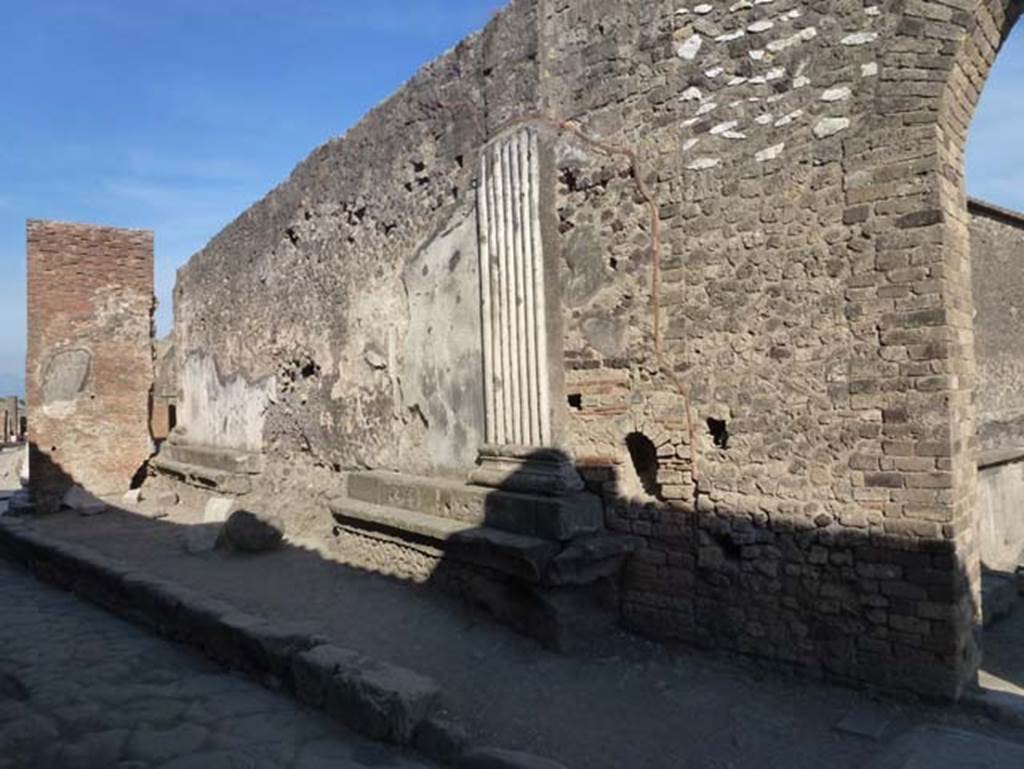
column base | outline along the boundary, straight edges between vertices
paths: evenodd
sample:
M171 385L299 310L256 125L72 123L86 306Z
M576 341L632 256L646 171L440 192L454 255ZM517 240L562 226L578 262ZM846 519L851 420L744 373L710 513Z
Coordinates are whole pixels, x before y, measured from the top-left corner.
M509 491L539 495L558 496L576 493L583 490L584 485L568 453L558 449L521 446L506 446L486 445L480 449L477 468L471 472L469 480L472 484Z

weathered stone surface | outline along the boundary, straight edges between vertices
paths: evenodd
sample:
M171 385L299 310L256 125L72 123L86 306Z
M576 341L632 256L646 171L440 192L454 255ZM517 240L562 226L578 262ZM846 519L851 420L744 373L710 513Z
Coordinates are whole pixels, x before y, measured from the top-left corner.
M472 750L464 754L458 765L459 769L567 769L564 765L548 759L526 753L500 749L486 748Z
M76 485L69 488L62 498L61 503L63 507L68 508L84 516L98 515L108 509L108 504L101 500L81 487Z
M235 510L230 516L224 526L223 533L224 540L229 546L244 552L257 553L272 550L281 546L284 534L284 526L281 520L276 516L264 513L256 513L246 510Z

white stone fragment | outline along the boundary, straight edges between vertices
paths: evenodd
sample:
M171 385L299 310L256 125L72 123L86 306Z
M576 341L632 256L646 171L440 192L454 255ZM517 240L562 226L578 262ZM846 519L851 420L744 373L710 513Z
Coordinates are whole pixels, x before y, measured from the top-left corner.
M780 143L760 151L755 154L755 159L759 162L764 162L775 159L782 153L785 147L785 143Z
M718 166L721 162L719 158L703 157L705 158L700 158L694 161L687 166L688 170L693 170L697 171L710 169Z
M716 42L730 42L744 37L746 34L745 30L741 29L731 32L722 34L715 38Z
M698 101L703 98L702 93L699 88L691 86L683 91L680 98L684 101Z
M845 86L829 88L823 92L820 99L825 102L834 102L848 100L852 94L851 88Z
M689 9L685 8L678 8L674 13L677 15L684 15L689 13Z
M747 82L748 78L740 76L736 76L727 81L726 86L737 86Z
M876 17L881 15L881 9L877 6L870 6L865 9L865 13L869 16L873 16Z
M802 109L797 109L778 119L773 126L778 127L782 127L790 124L802 117L804 113Z
M713 135L721 134L734 129L739 125L739 121L735 120L718 124L710 129L710 133Z
M729 9L729 11L734 13L738 11L748 9L753 7L753 3L748 0L742 0L732 5Z
M749 56L752 60L756 61L760 61L764 59L766 54L764 50L759 49L749 51Z
M861 74L863 78L878 76L879 68L877 62L871 62L861 65Z
M724 72L724 68L720 67L715 67L705 71L704 74L707 77L713 79L718 77Z
M747 32L755 34L766 32L774 27L774 22L767 20L761 20L750 24L747 28Z
M763 5L772 3L775 0L754 0L755 5Z
M794 19L801 18L803 14L802 10L798 8L792 10L785 14L783 18Z
M684 152L688 151L692 149L699 143L700 139L698 138L690 138L684 142L682 149Z
M796 89L804 87L810 84L810 81L808 77L801 75L794 78L793 83L793 88Z
M723 138L733 140L737 140L746 139L747 137L745 133L737 131L727 131L722 134Z
M703 44L703 39L699 34L695 34L679 45L676 52L679 57L685 60L691 61L695 59L699 52Z
M701 4L693 8L693 13L700 15L706 15L714 10L713 6L709 4Z
M817 31L815 27L808 27L808 28L786 38L779 39L768 43L767 47L770 52L779 52L804 42L808 42L817 36Z
M852 34L845 37L841 40L841 44L848 46L857 46L867 44L873 42L878 39L879 36L877 32L869 31L867 32L861 32Z
M842 117L838 118L824 118L817 123L813 129L814 135L819 139L830 137L850 127L851 122L849 118Z
M713 102L704 102L701 106L696 113L697 116L701 116L709 113L718 107L717 103Z
M696 117L687 119L682 122L683 127L689 127L694 125L700 121L700 119Z
M773 122L774 118L773 114L766 113L759 116L755 118L755 122L760 125L766 125Z
M785 67L776 67L768 71L765 76L766 80L770 82L771 81L778 80L784 77L786 73Z

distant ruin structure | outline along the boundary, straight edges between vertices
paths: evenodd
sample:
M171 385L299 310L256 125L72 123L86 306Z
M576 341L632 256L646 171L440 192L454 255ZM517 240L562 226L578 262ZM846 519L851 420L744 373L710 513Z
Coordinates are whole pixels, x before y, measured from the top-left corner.
M149 427L150 395L152 387L153 236L150 232L31 220L27 227L28 337L26 381L27 401L32 420L29 429L29 471L37 508L44 512L57 510L67 489L77 484L99 497L126 492L152 453Z
M1021 486L1014 477L979 503L981 451L1017 451L1024 412L1019 385L1024 359L1017 320L1020 228L1016 215L966 201L962 161L968 125L992 62L1021 11L1021 2L809 3L779 0L682 6L662 0L515 0L484 29L432 63L345 135L316 149L289 178L222 231L177 274L170 378L158 394L175 402L177 424L149 466L168 479L272 509L296 532L327 520L335 554L350 564L456 591L520 630L559 648L618 622L639 633L757 655L839 680L956 699L978 667L983 551L1011 560L1014 542L996 498ZM131 300L101 301L126 268L101 258L65 296L50 295L39 279L60 259L121 252L143 270L148 236L30 225L30 405L35 462L90 473L52 434L56 404L67 426L92 405L88 382L102 381L100 328L125 333L118 357L117 445L106 433L73 441L117 462L102 478L122 484L149 440L137 396L151 385L143 363L149 286L140 276Z
M0 444L20 442L24 437L27 425L27 410L23 401L17 396L6 396L0 400Z

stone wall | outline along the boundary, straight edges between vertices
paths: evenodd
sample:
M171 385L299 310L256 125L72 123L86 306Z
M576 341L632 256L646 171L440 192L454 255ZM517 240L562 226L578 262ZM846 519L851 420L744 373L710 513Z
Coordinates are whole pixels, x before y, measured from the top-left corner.
M978 363L978 384L976 400L980 447L983 452L1024 447L1024 308L1024 216L977 200L970 202L971 268L975 313L976 352Z
M55 510L68 486L77 483L98 496L125 492L150 455L149 402L152 387L153 237L150 232L30 220L27 229L28 302L27 400L32 419L29 431L31 484L39 509Z
M524 130L536 135L545 160L538 174L542 239L556 315L549 336L562 346L551 394L556 442L573 454L590 488L606 496L608 528L645 538L626 578L622 616L636 631L758 654L836 677L954 697L975 670L979 567L975 501L972 324L963 148L968 123L991 62L1020 8L1018 3L800 3L784 0L693 5L635 0L517 0L476 35L430 65L344 137L321 146L279 187L222 232L180 272L175 295L175 341L183 386L183 437L263 450L269 460L262 487L308 507L349 470L367 467L463 477L482 443L487 395L480 325L488 312L477 265L493 234L475 206L489 156ZM255 416L228 430L214 408L188 408L194 403L229 402ZM515 156L505 154L507 179L484 195L518 194Z

